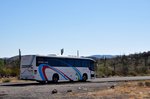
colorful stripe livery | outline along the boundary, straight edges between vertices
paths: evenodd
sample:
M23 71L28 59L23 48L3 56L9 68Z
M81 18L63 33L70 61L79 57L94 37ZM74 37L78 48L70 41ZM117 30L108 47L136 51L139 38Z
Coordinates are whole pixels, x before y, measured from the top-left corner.
M78 80L82 80L82 76L80 71L75 67L63 61L59 61L65 64L69 67L72 67L74 71L76 71L78 78Z
M49 64L42 64L40 65L39 65L38 69L40 76L41 77L43 81L48 81L48 79L45 72L47 70L45 69L50 69L61 75L65 80L73 80L70 78L64 73L58 69L48 65ZM76 68L71 66L72 65L66 64L70 67L71 67L75 70L78 77L78 80L82 80L81 72Z
M53 67L46 64L41 64L39 67L39 73L42 79L42 80L46 81L47 80L48 82L48 79L45 72L47 70L45 69L50 69L56 72L61 75L61 76L67 80L73 80L70 78L65 74L61 71Z
M78 80L82 80L81 72L75 67L74 67L69 64L67 64L68 66L73 68L74 70L75 71L76 71L78 78Z

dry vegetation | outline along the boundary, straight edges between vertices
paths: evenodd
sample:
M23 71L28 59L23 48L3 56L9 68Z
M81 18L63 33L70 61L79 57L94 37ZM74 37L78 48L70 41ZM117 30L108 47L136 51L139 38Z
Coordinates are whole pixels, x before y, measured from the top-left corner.
M95 59L97 62L97 67L95 67L96 71L96 73L97 77L101 77L114 76L143 76L150 75L150 51L147 52L139 53L138 53L127 55L123 55L117 56L113 58L106 58L106 57L99 59Z
M17 78L13 78L15 77L11 78L2 78L0 79L0 83L2 83L13 82L18 81Z
M88 97L96 99L150 99L150 81L140 81L136 82L126 82L122 84L124 85L113 87L114 88L110 88L103 90L101 90L93 92L79 93L70 93L70 96L83 97Z
M4 78L0 78L0 83L4 83L13 82L13 83L26 82L24 80L20 80L16 77L11 77L7 78L8 77Z

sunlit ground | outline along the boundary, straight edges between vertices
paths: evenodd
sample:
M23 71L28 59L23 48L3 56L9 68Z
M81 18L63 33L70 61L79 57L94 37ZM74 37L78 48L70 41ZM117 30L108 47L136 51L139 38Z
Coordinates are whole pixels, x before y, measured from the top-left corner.
M127 82L123 82L123 84L119 86L115 86L111 88L110 87L106 89L93 92L79 93L70 93L70 96L78 96L78 97L80 96L85 97L83 96L87 97L87 96L91 97L95 99L96 97L96 99L99 98L108 98L113 99L111 98L116 99L116 98L123 99L150 99L150 80L146 80L148 81L141 81Z

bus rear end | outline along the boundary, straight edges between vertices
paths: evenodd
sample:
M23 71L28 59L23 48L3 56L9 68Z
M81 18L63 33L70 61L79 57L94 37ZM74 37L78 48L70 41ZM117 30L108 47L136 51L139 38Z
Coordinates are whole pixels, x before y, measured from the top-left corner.
M31 55L24 55L26 56L22 56L21 60L20 69L20 79L25 80L34 80L35 79L34 76L34 66L36 65L35 62L36 64L35 60L36 58L35 57L37 56Z

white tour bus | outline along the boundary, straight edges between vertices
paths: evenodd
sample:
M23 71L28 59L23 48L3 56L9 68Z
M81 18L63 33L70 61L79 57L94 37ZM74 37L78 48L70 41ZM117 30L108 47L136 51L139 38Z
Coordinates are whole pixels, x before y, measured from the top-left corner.
M55 82L62 81L85 81L90 79L95 78L94 68L95 62L93 59L88 58L84 58L66 57L51 56L47 56L29 55L24 55L26 56L22 56L21 60L20 71L20 79L25 80L33 80L37 81L41 83L45 83L51 81Z

